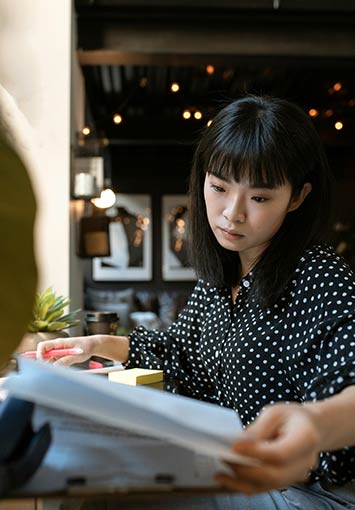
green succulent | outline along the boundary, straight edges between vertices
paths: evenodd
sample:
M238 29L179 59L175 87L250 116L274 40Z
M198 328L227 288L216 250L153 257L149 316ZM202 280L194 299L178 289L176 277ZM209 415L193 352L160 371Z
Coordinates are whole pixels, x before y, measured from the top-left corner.
M33 333L40 332L55 332L75 326L80 322L78 315L82 310L78 309L64 315L64 308L70 304L70 299L62 296L57 296L51 287L40 293L37 291L33 308L32 319L28 326L28 331Z

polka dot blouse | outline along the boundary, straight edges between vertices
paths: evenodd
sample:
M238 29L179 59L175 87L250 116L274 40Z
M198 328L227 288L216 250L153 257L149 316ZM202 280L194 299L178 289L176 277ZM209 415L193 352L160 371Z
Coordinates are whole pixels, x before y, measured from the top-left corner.
M282 401L317 401L333 395L355 382L355 282L353 274L343 259L335 254L332 248L325 246L316 246L304 253L291 280L275 306L262 310L251 295L252 273L243 278L236 300L233 304L230 289L214 287L201 280L197 283L188 303L176 322L165 331L155 330L149 331L140 325L130 335L130 354L127 366L164 369L170 390L235 409L245 425L252 422L264 405ZM334 452L322 452L318 469L313 475L314 479L324 478L340 484L355 477L355 448L350 447Z

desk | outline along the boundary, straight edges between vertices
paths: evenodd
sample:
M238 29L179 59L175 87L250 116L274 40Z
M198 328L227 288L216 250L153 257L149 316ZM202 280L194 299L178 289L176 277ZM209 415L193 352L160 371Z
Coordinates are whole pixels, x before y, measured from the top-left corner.
M207 490L201 491L197 490L189 491L178 490L166 492L151 492L96 494L91 494L52 496L38 497L34 498L8 499L0 501L0 510L183 510L215 510L216 506L213 500L217 493L215 490Z

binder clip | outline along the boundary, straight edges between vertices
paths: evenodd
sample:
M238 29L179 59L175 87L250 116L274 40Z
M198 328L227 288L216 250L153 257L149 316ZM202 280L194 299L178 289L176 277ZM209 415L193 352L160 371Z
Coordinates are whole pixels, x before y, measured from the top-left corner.
M12 397L9 397L0 404L0 498L6 495L25 484L33 475L40 465L49 447L51 440L51 434L49 424L44 424L38 431L34 431L32 425L32 417L34 408L34 404L30 402Z

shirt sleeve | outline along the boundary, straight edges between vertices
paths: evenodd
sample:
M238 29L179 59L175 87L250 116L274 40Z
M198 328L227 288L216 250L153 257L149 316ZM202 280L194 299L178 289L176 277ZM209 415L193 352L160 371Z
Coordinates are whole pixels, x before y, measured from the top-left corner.
M355 446L349 446L335 451L321 452L320 454L318 467L313 476L317 479L325 478L327 481L338 484L343 484L355 478ZM319 383L319 388L313 388L312 392L314 400L322 400L331 397L339 392L347 386L355 383L355 370L351 370L346 373L342 369L335 370L325 383L321 386Z
M355 384L355 286L352 274L345 265L334 264L332 277L328 282L327 289L322 297L324 301L323 314L323 320L317 324L317 333L321 339L317 355L316 372L312 378L304 383L305 389L303 396L305 401L313 401L322 400L334 396L348 386ZM341 484L355 478L355 448L351 446L340 450L320 453L319 465L315 475L319 478L324 478L333 483ZM342 279L335 278L341 273Z
M200 356L199 342L204 315L206 311L206 301L209 291L208 286L199 280L186 306L177 319L167 330L148 330L142 326L135 328L130 336L129 358L126 364L126 368L138 367L152 369L163 369L164 377L167 390L195 398L210 401L215 401L214 389Z

